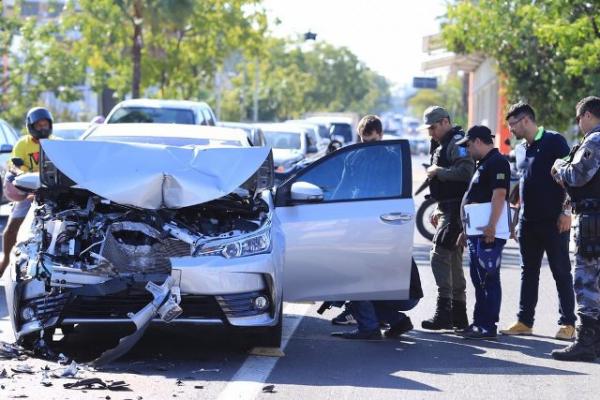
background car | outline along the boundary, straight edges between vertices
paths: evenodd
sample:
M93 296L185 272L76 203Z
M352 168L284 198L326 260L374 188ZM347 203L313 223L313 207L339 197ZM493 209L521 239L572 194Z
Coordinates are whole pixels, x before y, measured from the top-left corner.
M234 122L227 122L219 121L216 125L221 127L241 129L245 131L248 137L248 139L253 146L266 146L266 141L264 135L261 128L254 124Z
M113 108L107 117L105 123L109 124L118 123L151 123L184 124L216 126L216 118L214 113L208 104L201 102L174 100L144 99L132 99L120 102Z
M276 124L261 124L259 125L263 132L266 140L266 144L273 149L273 155L275 171L275 179L276 183L283 182L296 168L296 164L308 158L318 158L324 154L325 149L318 146L319 140L318 136L313 129L303 127L290 124Z
M320 122L315 120L293 119L295 120L287 120L283 122L293 124L298 126L302 126L316 128L319 136L324 145L328 145L331 140L330 133L329 134L330 129L329 124L324 122Z
M68 140L72 140L79 139L86 130L90 127L90 123L84 122L65 122L61 123L53 123L53 135L62 139Z
M6 167L14 146L19 139L20 136L15 129L10 126L6 121L0 119L0 205L9 201L3 196L3 180L6 173Z

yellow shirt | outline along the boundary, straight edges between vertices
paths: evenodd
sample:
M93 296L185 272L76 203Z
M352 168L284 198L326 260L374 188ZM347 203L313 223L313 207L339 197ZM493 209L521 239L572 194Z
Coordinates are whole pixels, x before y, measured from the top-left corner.
M39 165L40 147L39 142L34 142L34 138L30 135L27 135L20 138L15 145L11 154L11 158L21 158L25 164L19 168L25 172L39 172Z

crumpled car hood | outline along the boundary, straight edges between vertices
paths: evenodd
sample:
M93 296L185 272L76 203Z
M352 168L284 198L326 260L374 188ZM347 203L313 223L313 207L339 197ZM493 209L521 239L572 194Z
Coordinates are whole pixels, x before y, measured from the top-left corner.
M181 208L203 203L220 198L232 192L249 179L261 166L269 154L270 149L263 147L248 148L226 147L215 148L197 146L181 147L149 144L93 141L61 141L43 140L41 146L46 155L58 169L80 187L116 203L147 209L172 208Z

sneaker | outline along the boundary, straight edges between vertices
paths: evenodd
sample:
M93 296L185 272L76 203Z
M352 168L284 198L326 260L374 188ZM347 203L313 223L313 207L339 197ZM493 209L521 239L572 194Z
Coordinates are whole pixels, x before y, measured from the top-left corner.
M338 337L346 339L369 340L380 340L383 338L380 330L378 329L372 331L362 332L357 329L356 330L341 332L332 332L330 336Z
M409 317L401 319L397 324L391 325L390 329L385 332L384 335L387 338L396 338L408 332L414 328L412 323Z
M576 335L576 330L574 326L572 325L561 325L555 336L556 339L570 341L575 339Z
M532 328L519 321L517 321L517 322L507 329L503 330L500 330L500 333L504 335L525 335L527 336L532 335Z
M357 324L356 320L348 309L344 309L339 315L331 320L332 324L337 325L353 325Z
M496 339L497 335L495 331L489 331L480 327L474 326L469 329L465 331L462 335L464 339L476 340L491 339Z

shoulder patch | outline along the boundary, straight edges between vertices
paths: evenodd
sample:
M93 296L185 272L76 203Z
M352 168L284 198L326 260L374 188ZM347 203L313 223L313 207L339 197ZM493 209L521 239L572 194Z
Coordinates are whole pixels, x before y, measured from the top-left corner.
M458 149L458 156L461 157L466 157L468 154L467 149L463 147L459 146Z
M462 139L463 137L463 136L459 134L455 134L457 135L454 135L453 139L458 140Z

